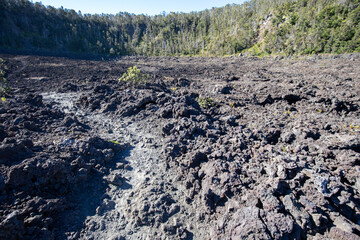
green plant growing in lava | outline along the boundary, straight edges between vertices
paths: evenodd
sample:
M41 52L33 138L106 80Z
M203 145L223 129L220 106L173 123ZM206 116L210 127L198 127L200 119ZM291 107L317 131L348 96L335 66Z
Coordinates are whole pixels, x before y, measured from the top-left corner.
M146 83L146 82L149 77L149 75L147 74L143 74L137 66L133 66L133 67L128 68L127 72L123 74L121 78L119 78L119 81L129 82L135 84L135 85L142 84Z
M108 141L116 145L122 145L118 142L119 141L113 140Z
M206 109L216 106L217 104L212 98L208 97L199 97L196 99L200 107Z
M7 85L7 81L5 77L5 71L3 70L4 60L0 58L0 95L2 96L1 99L3 101L5 101L5 99L4 95L10 91L10 87Z

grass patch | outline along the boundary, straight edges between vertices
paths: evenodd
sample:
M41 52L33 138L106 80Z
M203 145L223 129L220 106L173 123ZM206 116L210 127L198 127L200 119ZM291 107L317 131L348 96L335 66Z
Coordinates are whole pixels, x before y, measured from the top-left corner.
M4 60L0 58L0 95L3 96L11 90L9 86L7 84L7 79L5 77L4 65L5 61ZM0 99L4 102L6 100L5 97L3 97Z
M215 100L209 97L198 97L196 100L201 108L206 109L217 106L217 104Z

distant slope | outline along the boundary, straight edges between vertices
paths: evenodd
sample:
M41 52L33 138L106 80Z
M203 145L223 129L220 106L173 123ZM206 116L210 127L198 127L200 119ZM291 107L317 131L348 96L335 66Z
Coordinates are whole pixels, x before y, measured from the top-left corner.
M257 43L252 49L254 54L273 53L284 53L288 55L295 54L330 53L343 53L347 52L360 51L360 6L359 1L351 1L347 0L339 1L332 1L320 0L316 1L302 0L297 1L288 1L271 10L265 21L260 24L260 28L259 37Z
M278 54L342 53L347 52L360 51L360 4L358 0L253 0L240 5L228 5L224 7L199 12L185 13L172 13L165 15L148 16L125 13L120 13L116 15L92 15L77 13L73 10L59 9L44 6L39 3L34 4L27 0L0 0L0 48L4 50L40 51L52 53L63 53L119 55L214 55L220 56L239 53L245 51L253 55Z

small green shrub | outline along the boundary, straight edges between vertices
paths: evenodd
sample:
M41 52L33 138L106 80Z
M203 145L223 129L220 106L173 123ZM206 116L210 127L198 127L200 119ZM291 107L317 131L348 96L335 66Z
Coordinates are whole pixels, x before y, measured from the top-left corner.
M200 107L206 109L216 106L217 104L212 98L208 97L199 97L196 99Z
M265 56L265 52L262 50L261 45L260 43L256 44L255 45L246 51L252 56L263 57Z
M6 78L4 77L5 75L5 71L3 70L4 60L0 58L0 95L4 95L6 93L10 91L10 87L8 87ZM1 99L6 99L4 98L3 98Z
M119 78L119 81L129 82L134 84L136 85L146 83L146 82L149 78L149 75L147 74L143 74L137 66L133 66L128 69L127 72L123 74L121 78Z
M113 140L108 141L116 145L122 145L118 142L119 141Z

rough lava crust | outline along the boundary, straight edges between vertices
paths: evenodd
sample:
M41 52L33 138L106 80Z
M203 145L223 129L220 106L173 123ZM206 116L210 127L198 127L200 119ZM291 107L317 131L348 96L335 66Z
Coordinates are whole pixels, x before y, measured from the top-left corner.
M348 54L290 58L259 58L240 57L218 58L126 57L111 61L93 61L51 57L0 55L4 59L8 81L13 90L0 105L0 239L7 239L282 239L360 239L360 108L360 54ZM133 85L116 80L130 67L135 65L150 76L146 84Z

